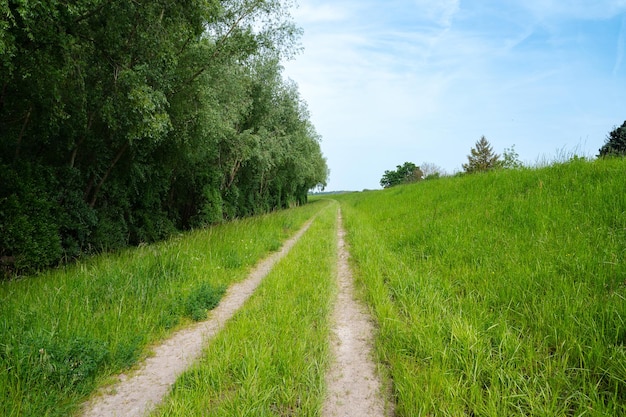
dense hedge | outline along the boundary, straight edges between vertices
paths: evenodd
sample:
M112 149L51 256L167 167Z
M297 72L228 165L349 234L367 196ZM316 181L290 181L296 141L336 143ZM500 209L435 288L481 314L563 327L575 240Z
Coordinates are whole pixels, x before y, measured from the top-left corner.
M176 230L197 227L305 202L308 190L326 183L327 169L316 134L296 87L282 78L280 61L293 53L299 32L290 21L285 2L279 0L169 1L112 2L107 0L83 0L75 2L0 2L0 265L5 272L36 270L85 253L161 239Z

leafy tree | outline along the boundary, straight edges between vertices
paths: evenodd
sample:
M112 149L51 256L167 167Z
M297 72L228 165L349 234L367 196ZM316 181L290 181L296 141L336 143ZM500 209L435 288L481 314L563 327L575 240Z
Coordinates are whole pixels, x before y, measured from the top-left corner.
M488 171L497 168L501 167L500 155L494 153L492 147L483 135L480 140L476 142L475 147L471 149L471 153L468 156L468 163L463 164L463 168L466 173L471 173Z
M522 167L523 165L520 159L518 154L515 150L515 145L512 145L511 148L505 148L503 152L503 158L501 162L501 166L506 169L517 169Z
M600 157L611 156L622 156L626 155L626 121L619 127L617 127L612 131L609 134L604 145L600 148L598 156Z
M388 188L396 185L414 182L423 179L423 173L421 169L412 162L406 162L402 165L397 165L397 169L392 171L386 170L380 181L380 185L384 188Z
M167 0L120 2L105 0L78 0L71 3L54 0L43 2L0 2L0 174L0 258L24 268L45 266L82 253L160 239L177 229L190 228L305 202L308 189L326 184L328 173L317 135L295 85L283 80L280 61L294 55L300 31L291 22L288 11L289 0L223 0L174 2Z

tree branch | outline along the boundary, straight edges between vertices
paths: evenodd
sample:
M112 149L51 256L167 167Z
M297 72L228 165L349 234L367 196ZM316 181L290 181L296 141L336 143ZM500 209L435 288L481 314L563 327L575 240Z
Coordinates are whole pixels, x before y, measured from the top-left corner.
M229 28L226 34L222 37L216 42L216 48L214 52L211 57L211 59L215 59L221 52L223 46L227 39L231 36L234 31L244 19L253 13L255 7L250 7L250 9L242 13ZM208 69L210 65L204 65L193 75L181 85L186 85L194 81Z
M22 140L31 115L32 109L32 103L25 117L25 120L23 124L17 141L15 150L14 159L16 162L19 157L21 145Z
M112 161L104 175L96 186L89 203L90 208L94 207L97 200L98 195L102 186L109 176L115 166L129 147L130 143L126 142L120 149L117 154L113 161Z

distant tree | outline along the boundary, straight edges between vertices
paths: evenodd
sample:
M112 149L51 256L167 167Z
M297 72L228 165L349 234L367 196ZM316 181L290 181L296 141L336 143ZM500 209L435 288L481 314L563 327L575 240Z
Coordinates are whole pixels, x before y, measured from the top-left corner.
M420 165L423 175L423 179L427 180L432 179L436 179L446 175L446 173L444 169L432 163L424 162Z
M622 156L626 155L626 120L621 127L617 127L612 131L609 134L604 145L600 148L598 157L613 156Z
M391 171L387 170L384 174L380 181L380 185L384 188L388 188L399 184L415 182L420 180L424 177L421 168L410 162L406 162L402 165L397 165L396 170Z
M517 169L522 167L523 165L520 159L518 154L515 150L515 145L512 145L511 148L505 148L503 152L503 159L501 163L501 166L506 169Z
M466 173L471 173L488 171L503 166L499 155L494 153L492 147L483 135L480 140L476 142L475 147L471 149L471 153L468 156L468 163L463 164L463 168Z

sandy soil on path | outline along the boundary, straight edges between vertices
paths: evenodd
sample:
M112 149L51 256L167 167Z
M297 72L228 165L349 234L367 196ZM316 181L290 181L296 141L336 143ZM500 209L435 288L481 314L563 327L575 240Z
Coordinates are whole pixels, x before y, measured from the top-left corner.
M291 238L283 246L280 251L274 253L255 267L246 280L231 286L218 306L210 312L209 319L176 333L162 344L154 348L154 355L148 358L131 377L119 376L119 383L107 387L86 404L82 413L82 417L144 417L163 399L178 376L199 357L207 341L220 331L225 324L252 294L263 279L270 271L275 263L284 257L313 222L309 221Z
M339 211L338 224L338 272L339 292L333 315L333 331L332 348L335 359L326 378L328 389L328 396L323 408L323 417L375 417L394 414L390 404L386 407L373 359L372 347L373 331L372 322L364 307L354 299L353 279L348 262L349 255L344 240L345 232L342 225L341 213Z

